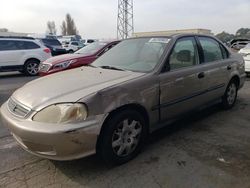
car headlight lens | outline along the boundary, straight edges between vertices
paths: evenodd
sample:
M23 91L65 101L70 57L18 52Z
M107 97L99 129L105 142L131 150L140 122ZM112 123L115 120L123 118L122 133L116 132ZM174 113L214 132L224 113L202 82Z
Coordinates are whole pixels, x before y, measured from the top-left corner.
M82 121L86 119L88 114L86 105L85 105L81 103L67 103L63 104L56 104L49 106L38 112L33 116L33 121L35 121L47 123L53 123L57 124L64 123L62 124L69 123L76 123Z
M76 62L78 60L71 60L63 62L62 62L54 65L53 68L58 69L62 69L66 68L71 64Z

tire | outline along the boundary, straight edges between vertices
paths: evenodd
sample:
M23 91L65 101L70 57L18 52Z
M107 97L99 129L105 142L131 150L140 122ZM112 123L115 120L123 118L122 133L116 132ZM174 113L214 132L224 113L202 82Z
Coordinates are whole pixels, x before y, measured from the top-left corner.
M31 59L27 61L26 62L24 66L24 70L23 70L26 75L30 76L34 76L38 75L38 73L40 61L35 59Z
M99 145L97 152L105 162L109 165L119 165L127 162L137 156L141 150L145 140L147 134L146 123L144 117L138 112L134 110L125 110L120 112L116 113L105 123L104 128L100 136Z
M67 52L71 54L75 52L73 50L69 50L69 51Z
M231 80L227 87L223 97L222 98L222 105L224 109L231 109L235 104L237 97L238 89L238 85L236 81L235 80Z

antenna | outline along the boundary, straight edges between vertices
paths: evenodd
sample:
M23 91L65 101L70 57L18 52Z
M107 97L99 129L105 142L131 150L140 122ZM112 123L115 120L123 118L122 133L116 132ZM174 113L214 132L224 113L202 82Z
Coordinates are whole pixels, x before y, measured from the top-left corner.
M120 39L125 39L131 36L134 31L133 13L133 0L118 0L118 10L117 27L117 38Z

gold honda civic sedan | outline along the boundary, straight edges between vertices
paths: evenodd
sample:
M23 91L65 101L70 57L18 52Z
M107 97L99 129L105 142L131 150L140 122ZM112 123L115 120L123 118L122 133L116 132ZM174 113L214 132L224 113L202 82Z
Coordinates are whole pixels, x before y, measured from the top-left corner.
M139 153L148 134L196 108L206 105L213 101L220 101L226 110L234 106L237 96L237 91L243 86L245 78L244 61L240 55L231 52L219 41L212 36L193 34L177 34L167 37L152 37L132 38L123 41L95 61L91 65L58 73L38 79L28 83L13 93L9 100L1 106L1 118L5 126L9 128L13 136L22 148L33 154L46 158L57 160L71 160L97 153L107 162L114 164L122 164L132 159Z

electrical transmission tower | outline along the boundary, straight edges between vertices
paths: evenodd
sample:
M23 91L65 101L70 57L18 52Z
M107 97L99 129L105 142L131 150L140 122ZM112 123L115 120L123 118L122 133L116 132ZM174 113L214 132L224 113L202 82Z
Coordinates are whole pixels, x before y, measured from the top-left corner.
M117 38L121 39L125 39L131 36L134 31L133 14L133 0L118 0L118 11L117 28Z

